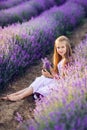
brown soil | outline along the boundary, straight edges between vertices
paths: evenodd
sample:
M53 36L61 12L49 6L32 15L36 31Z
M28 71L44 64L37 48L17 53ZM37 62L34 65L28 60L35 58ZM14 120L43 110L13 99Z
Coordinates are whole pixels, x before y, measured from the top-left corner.
M17 126L19 125L17 121L15 119L15 113L18 112L24 117L24 119L30 118L33 117L33 110L35 107L35 103L32 96L29 97L23 100L15 102L5 101L0 100L0 130L16 130ZM41 75L41 71L42 63L38 62L38 65L32 66L27 70L23 76L19 77L18 77L11 83L9 85L6 90L6 91L3 92L4 95L5 93L5 95L10 93L15 92L19 90L29 86L36 77ZM83 24L78 27L74 30L73 31L71 35L69 36L71 41L73 45L73 46L79 43L80 43L80 41L84 39L84 38L87 33L87 19L85 19ZM49 56L48 54L48 58L51 59L52 55L52 52Z

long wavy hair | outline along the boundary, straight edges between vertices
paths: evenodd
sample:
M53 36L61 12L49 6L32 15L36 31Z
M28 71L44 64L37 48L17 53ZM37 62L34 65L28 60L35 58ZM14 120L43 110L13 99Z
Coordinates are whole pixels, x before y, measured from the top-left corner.
M62 42L63 41L67 42L66 43L66 49L65 60L64 65L65 65L70 62L70 58L72 55L72 49L71 48L69 39L65 36L62 36L58 37L55 41L54 48L53 61L53 67L55 72L58 73L58 67L57 66L60 61L61 61L62 57L62 56L59 55L57 51L56 44L57 42L57 44Z

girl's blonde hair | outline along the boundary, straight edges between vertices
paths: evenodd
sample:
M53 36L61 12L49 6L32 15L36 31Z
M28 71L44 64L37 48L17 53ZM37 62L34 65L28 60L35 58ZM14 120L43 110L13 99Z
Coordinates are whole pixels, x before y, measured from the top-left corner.
M62 41L66 41L66 50L65 59L65 63L63 64L67 64L69 62L69 58L72 56L72 52L69 39L65 36L62 36L58 37L55 41L54 48L53 61L53 65L54 71L58 73L58 67L57 66L59 62L60 62L62 58L57 52L56 43L61 43Z

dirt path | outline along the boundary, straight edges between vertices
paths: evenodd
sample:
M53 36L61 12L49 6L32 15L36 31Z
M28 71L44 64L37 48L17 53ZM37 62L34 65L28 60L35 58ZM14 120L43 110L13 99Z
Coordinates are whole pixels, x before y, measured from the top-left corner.
M16 102L4 101L0 101L0 130L16 130L16 126L18 126L17 120L16 122L15 120L15 113L18 112L25 118L23 119L26 119L32 117L33 113L32 111L35 107L35 104L33 99L32 96L29 97L21 101ZM41 69L42 63L38 63L38 65L30 67L25 74L21 77L16 79L10 84L8 88L4 93L5 94L11 93L26 87L30 85L28 84L32 84L31 83L36 77L41 75ZM73 31L70 37L71 43L72 41L73 45L80 43L81 40L84 39L84 38L87 33L87 20L86 18L83 25L81 25ZM50 60L52 56L52 55L51 53L48 57Z

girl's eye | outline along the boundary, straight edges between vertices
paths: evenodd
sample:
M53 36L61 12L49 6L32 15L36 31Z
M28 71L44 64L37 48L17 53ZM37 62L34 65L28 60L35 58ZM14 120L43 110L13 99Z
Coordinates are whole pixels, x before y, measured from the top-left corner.
M60 49L60 47L57 47L57 49Z
M64 48L64 46L61 47Z

